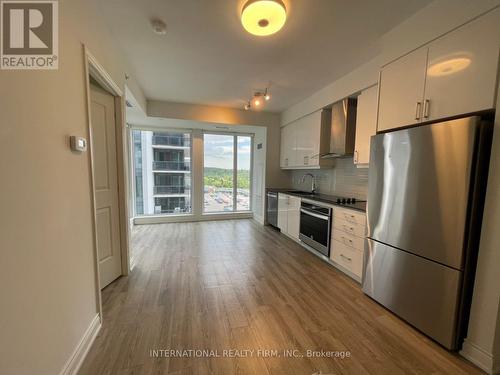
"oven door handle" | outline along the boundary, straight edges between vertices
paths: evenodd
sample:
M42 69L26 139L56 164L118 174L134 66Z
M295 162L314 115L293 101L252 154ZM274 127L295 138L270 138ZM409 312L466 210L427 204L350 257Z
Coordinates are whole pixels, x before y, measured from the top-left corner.
M330 219L329 216L327 216L315 213L302 208L301 207L300 212L301 212L307 215L311 216L324 220L328 221Z

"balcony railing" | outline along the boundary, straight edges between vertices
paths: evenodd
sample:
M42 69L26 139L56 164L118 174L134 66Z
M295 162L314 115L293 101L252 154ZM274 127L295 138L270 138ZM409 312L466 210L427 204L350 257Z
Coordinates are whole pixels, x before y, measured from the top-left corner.
M190 167L189 163L184 162L170 161L153 161L153 170L162 170L185 171L189 171Z
M186 138L183 136L161 135L153 135L152 140L152 144L155 145L175 146L182 147L189 147L190 143L188 138Z
M184 194L188 192L189 192L190 187L188 186L181 186L167 185L163 186L159 185L161 186L154 186L154 194Z

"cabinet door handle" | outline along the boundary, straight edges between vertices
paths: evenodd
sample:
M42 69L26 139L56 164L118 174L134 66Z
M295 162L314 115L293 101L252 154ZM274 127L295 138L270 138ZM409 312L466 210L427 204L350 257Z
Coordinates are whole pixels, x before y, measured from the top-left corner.
M354 163L358 163L358 151L356 151L358 150L354 151Z
M429 99L425 99L424 104L424 112L423 117L425 118L429 118L430 106L430 101Z
M417 102L416 105L415 120L419 120L420 119L421 107L422 102L421 104L421 102Z
M345 256L344 254L340 254L340 256L350 262L352 261L352 258Z

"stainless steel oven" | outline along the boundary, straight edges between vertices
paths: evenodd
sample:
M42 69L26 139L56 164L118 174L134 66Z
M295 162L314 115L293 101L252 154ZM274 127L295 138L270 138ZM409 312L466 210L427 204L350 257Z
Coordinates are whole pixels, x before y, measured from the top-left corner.
M300 240L325 256L329 256L330 246L330 239L331 223L332 209L328 207L303 201L301 202L300 217L300 232L299 236Z

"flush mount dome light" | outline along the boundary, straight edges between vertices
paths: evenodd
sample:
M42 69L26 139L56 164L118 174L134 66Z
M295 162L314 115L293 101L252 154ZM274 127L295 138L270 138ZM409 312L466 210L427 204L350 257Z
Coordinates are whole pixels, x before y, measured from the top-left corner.
M241 16L241 21L244 28L251 34L259 36L265 36L273 34L280 30L285 24L287 15L285 6L282 0L248 0L243 8Z

